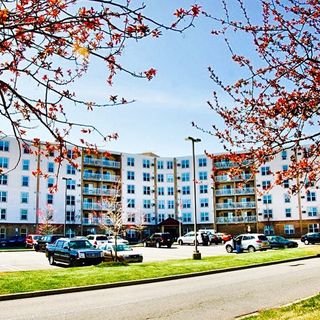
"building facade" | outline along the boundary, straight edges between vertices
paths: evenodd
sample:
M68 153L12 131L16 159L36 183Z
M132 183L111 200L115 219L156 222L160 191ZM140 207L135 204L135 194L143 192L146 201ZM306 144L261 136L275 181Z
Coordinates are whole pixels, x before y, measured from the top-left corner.
M128 238L137 238L137 229L146 234L159 230L161 224L168 219L173 219L179 222L179 228L168 230L177 236L193 229L195 208L197 213L197 225L199 229L210 229L234 234L246 232L259 232L297 237L306 232L319 231L319 205L320 195L317 185L309 186L308 191L301 191L296 194L290 194L289 189L291 181L287 181L270 189L274 182L273 173L287 168L293 151L284 152L260 168L254 175L247 169L245 162L240 174L229 174L238 165L221 156L215 161L205 155L196 155L195 160L196 180L193 179L193 156L177 157L160 157L152 153L134 154L101 151L89 154L83 151L81 157L76 159L77 169L67 162L58 163L54 162L54 153L46 156L41 152L41 144L37 147L19 144L13 137L0 140L0 225L0 238L37 232L39 226L47 222L55 227L56 232L65 234L69 236L105 232L103 227L110 223L105 217L110 207L110 198L121 204L123 224ZM53 193L49 189L58 183L58 191Z

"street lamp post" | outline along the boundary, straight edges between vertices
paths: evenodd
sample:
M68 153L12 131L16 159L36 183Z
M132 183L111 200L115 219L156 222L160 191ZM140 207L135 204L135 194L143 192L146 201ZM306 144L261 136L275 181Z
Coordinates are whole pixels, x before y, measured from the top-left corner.
M62 177L62 180L65 180L65 200L64 221L64 231L63 233L65 237L66 235L66 223L67 207L67 185L68 181L73 180L70 178Z
M198 139L189 136L186 140L190 140L192 143L192 153L193 173L193 177L194 205L194 234L195 238L194 241L195 245L195 249L193 253L193 259L196 260L200 260L201 258L201 254L198 250L197 235L197 211L196 192L196 175L195 164L196 166L195 157L195 149L194 144L198 142L201 142L201 139L197 138Z

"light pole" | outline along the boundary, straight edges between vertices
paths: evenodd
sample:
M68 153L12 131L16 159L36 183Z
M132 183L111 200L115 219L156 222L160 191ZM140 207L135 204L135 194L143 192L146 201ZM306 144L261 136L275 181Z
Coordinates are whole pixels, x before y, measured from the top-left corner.
M66 223L67 207L67 185L68 181L73 180L70 178L62 177L62 180L65 180L65 200L64 221L64 233L63 231L65 238L66 236Z
M193 253L193 259L196 260L200 260L201 258L201 254L198 250L197 237L197 211L196 192L196 177L195 164L196 166L195 157L195 149L194 144L198 142L201 142L201 139L197 138L194 138L189 136L189 137L186 138L186 140L190 140L192 143L192 153L193 173L193 177L194 205L194 234L195 238L194 241L195 245L195 249Z

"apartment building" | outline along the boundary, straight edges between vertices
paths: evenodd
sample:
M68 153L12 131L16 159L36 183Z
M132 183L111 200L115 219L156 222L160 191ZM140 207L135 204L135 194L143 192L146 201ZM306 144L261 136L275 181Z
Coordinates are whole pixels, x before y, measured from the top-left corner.
M204 155L196 155L195 160L195 180L193 176L193 156L177 157L160 157L153 153L135 154L99 151L94 153L83 152L77 160L77 169L65 162L60 165L54 161L54 153L46 156L41 153L41 145L37 148L20 144L13 138L0 139L0 167L4 172L0 177L0 238L36 232L38 226L47 222L56 227L56 231L70 236L84 234L105 232L101 227L111 223L106 217L106 213L110 208L110 199L121 203L123 224L126 230L126 237L136 238L142 229L144 234L165 229L177 236L193 229L195 208L197 213L197 225L199 229L213 229L234 234L245 232L263 232L267 234L279 234L296 237L304 233L319 230L319 191L316 185L295 194L290 194L289 188L292 181L286 181L280 186L268 187L274 183L273 172L287 169L293 150L284 152L261 167L257 173L252 174L245 162L240 164L240 174L229 174L238 165L229 160L227 156L220 155L216 161ZM58 192L50 193L49 188L58 183ZM44 174L39 176L33 173L40 170ZM193 199L196 195L196 207Z

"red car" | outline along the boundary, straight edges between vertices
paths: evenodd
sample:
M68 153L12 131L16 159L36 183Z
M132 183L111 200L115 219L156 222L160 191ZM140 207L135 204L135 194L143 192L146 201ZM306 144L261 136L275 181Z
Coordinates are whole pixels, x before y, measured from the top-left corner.
M25 244L26 248L33 248L36 243L37 245L37 240L38 240L43 236L39 234L30 234L26 237Z

